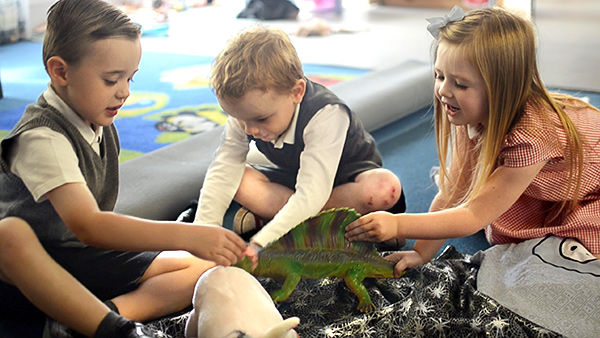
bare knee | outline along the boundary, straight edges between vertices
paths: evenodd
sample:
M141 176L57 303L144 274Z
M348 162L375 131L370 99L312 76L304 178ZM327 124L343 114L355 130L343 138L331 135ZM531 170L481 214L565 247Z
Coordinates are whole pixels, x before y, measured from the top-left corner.
M194 285L198 278L207 270L215 266L214 262L203 260L183 251L167 251L159 254L156 258L150 265L140 280L140 283L157 276L169 273L178 273L178 280Z
M402 188L400 180L394 173L387 169L379 168L364 172L358 175L355 182L361 186L363 203L368 211L387 210L394 206L401 196Z
M13 217L9 217L4 219L0 220L0 249L3 253L6 250L21 249L32 243L37 243L38 241L37 237L27 222L19 218Z
M12 269L7 267L20 260L24 255L33 253L34 246L41 249L41 245L31 227L22 219L14 217L9 217L4 219L0 220L0 280L1 280L11 284L13 283L7 275L7 269L11 270Z
M235 201L243 205L245 205L255 196L254 189L258 183L263 182L268 182L267 177L259 171L247 165L244 172L242 179L234 197Z
M190 261L187 270L187 274L189 275L191 284L195 285L199 277L208 270L216 266L214 262L201 259L194 256L190 254Z

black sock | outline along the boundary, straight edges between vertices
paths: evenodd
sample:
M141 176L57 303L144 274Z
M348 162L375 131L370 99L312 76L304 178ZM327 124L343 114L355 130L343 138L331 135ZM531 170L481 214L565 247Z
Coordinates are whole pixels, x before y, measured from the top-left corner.
M120 314L119 310L118 309L115 304L110 300L108 300L103 303L110 309L118 314Z
M94 335L94 338L118 338L126 336L128 332L132 330L135 326L134 322L131 321L121 316L115 312L111 310L104 318L99 325Z

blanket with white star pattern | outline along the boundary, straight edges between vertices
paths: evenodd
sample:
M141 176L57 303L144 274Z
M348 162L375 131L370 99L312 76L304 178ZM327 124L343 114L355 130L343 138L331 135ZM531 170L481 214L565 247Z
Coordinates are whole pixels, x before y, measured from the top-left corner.
M505 307L476 289L476 282L479 265L471 260L471 256L459 253L449 245L439 257L431 262L407 271L403 277L398 279L368 279L364 282L376 307L376 311L366 314L357 311L357 298L346 286L343 280L330 278L311 280L302 280L290 297L277 305L283 317L298 316L301 322L297 330L302 338L316 338L351 337L355 338L432 337L564 337L557 333L535 324ZM151 323L151 327L161 331L159 337L183 337L183 329L187 316L178 317ZM267 291L281 288L281 283L270 279L258 278Z

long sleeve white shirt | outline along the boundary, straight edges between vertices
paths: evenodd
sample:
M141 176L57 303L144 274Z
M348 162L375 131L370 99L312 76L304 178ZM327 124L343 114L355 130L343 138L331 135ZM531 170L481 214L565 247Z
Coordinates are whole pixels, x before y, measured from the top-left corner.
M349 124L349 116L345 109L339 105L327 105L317 112L307 125L303 136L305 147L301 155L295 190L285 206L251 240L263 247L278 239L307 218L316 215L321 210L330 197L344 145ZM198 211L195 220L196 224L205 224L222 225L223 218L240 184L244 171L250 144L247 135L234 118L229 117L226 123L222 142L208 171L200 194ZM298 105L292 121L286 132L273 141L275 147L282 148L284 143L294 144L297 117L299 109Z

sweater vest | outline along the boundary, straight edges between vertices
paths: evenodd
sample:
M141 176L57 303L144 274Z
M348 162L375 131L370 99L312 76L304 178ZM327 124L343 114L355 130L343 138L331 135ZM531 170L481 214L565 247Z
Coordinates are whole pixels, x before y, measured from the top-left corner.
M33 197L20 178L11 172L6 156L10 149L16 136L27 130L39 127L47 127L66 136L70 142L79 160L79 167L85 179L87 185L102 211L112 211L116 203L118 191L118 157L120 149L118 135L114 124L103 128L103 138L100 144L100 157L73 124L68 121L61 113L47 103L41 95L36 104L29 105L21 118L9 134L0 144L0 218L12 216L20 217L28 222L44 245L50 245L68 247L85 247L66 226L48 200L36 203Z
M260 140L249 135L249 140L254 140L259 151L263 153L267 159L276 165L297 174L300 166L300 156L305 147L303 136L306 126L318 111L328 104L340 104L348 114L350 121L342 154L334 182L334 186L352 181L354 176L363 171L381 167L382 159L376 147L374 139L364 128L362 123L350 109L333 93L322 85L307 80L306 91L299 109L295 134L294 144L285 144L279 149L274 147L273 143Z

